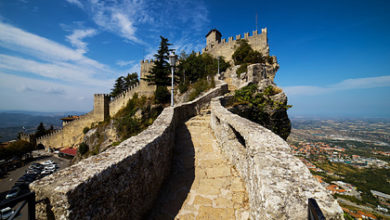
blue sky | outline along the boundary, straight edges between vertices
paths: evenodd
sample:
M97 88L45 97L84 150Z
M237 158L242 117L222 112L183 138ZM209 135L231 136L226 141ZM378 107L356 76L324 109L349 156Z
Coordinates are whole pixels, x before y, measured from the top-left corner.
M285 90L293 107L288 113L293 116L309 115L314 116L343 116L390 117L390 12L390 1L359 1L200 1L172 0L168 1L84 0L2 0L0 6L0 110L65 111L88 111L92 109L94 93L108 93L114 81L118 76L133 72L139 72L139 62L144 58L151 58L158 48L160 35L167 37L176 49L188 51L200 51L205 45L205 34L212 28L216 28L222 33L224 38L253 31L256 27L256 13L258 13L258 30L267 26L271 54L276 55L281 66L276 76L275 82Z

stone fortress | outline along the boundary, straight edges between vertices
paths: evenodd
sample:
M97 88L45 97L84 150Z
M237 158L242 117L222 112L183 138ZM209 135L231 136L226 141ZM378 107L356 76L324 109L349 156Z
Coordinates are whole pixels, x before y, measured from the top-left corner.
M241 38L241 35L237 35L235 41L233 37L229 37L227 42L226 39L221 39L222 35L218 30L212 29L206 36L206 47L202 49L202 53L207 53L215 57L223 56L227 61L232 61L232 56L236 48L236 44L237 40L244 39L248 41L249 45L255 50L260 52L264 56L269 56L269 49L267 33L267 28L263 28L260 35L257 30L253 31L253 35L251 37L249 33L244 33L244 38Z
M173 183L173 201L179 203L178 210L172 210L175 206L168 202L160 206L160 217L186 219L282 219L307 219L308 199L315 198L327 219L343 219L343 212L337 202L320 183L316 181L303 163L291 154L288 144L280 137L263 127L228 111L224 105L226 101L224 95L228 93L230 88L240 88L251 83L259 84L265 80L273 81L277 67L270 65L251 64L248 68L245 78L231 80L236 74L230 74L226 82L216 79L216 87L192 101L165 108L152 125L138 135L129 138L118 145L32 183L29 188L36 193L36 200L44 201L36 204L37 219L144 219L148 213L153 213L156 202L167 198L163 192L166 180L172 180L170 174L183 172L190 178ZM48 147L71 146L83 139L82 129L94 123L102 121L118 112L136 92L147 96L153 94L153 88L142 81L113 100L103 94L95 94L94 110L65 125L62 130L36 141ZM235 41L230 37L228 42L221 40L221 34L215 28L206 35L207 46L201 51L217 57L223 56L230 61L234 49ZM265 55L269 55L269 48L267 38L267 29L262 29L262 33L253 32L253 36L244 35L251 46ZM145 76L153 65L153 61L141 61L141 77ZM223 157L225 167L221 167L213 152L219 151ZM183 143L188 147L184 155L177 155L178 151L183 150ZM226 181L231 173L235 175L233 182ZM237 204L245 207L238 211ZM205 138L203 134L212 134ZM241 38L240 34L236 40Z
M63 128L52 133L44 136L37 139L37 144L41 144L45 146L45 148L61 148L76 147L82 142L84 135L82 130L86 127L90 127L94 124L105 120L113 116L122 108L126 106L128 100L136 93L139 95L152 96L156 86L149 85L145 80L140 80L139 84L136 85L111 100L108 94L94 94L94 106L93 110L73 121L66 123ZM202 49L202 53L207 53L215 57L222 56L228 61L232 62L231 58L235 49L236 41L240 39L246 39L252 48L260 52L265 56L269 56L269 48L267 34L267 28L263 28L261 34L258 34L258 30L254 31L252 37L248 33L244 33L244 38L241 38L241 35L237 35L235 41L233 37L229 37L227 42L226 39L221 39L222 35L218 30L214 29L210 30L206 37L206 47ZM150 60L142 60L140 63L140 79L145 78L151 70L154 64L154 59Z

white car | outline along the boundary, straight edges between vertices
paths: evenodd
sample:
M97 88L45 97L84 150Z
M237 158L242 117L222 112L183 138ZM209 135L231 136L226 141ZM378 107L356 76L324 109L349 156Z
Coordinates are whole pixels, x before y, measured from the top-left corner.
M15 211L10 208L11 207L7 207L5 208L0 211L1 215L1 220L5 220L12 216L13 215Z
M47 160L47 161L40 163L43 165L51 165L56 163L52 160Z
M53 170L44 170L40 173L43 175L48 175L54 172Z
M44 169L55 169L58 167L54 164L50 164L52 165L45 165Z

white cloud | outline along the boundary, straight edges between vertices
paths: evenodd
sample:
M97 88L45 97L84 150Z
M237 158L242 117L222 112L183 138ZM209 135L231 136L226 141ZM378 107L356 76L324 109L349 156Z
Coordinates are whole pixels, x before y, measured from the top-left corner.
M11 71L32 73L43 77L65 81L79 84L80 83L85 85L98 86L106 87L110 85L110 81L96 79L92 77L95 73L92 69L81 66L74 65L67 63L62 62L44 63L17 57L1 54L0 55L0 69Z
M65 0L68 2L72 4L74 4L80 8L84 8L83 7L82 3L78 0Z
M98 79L104 74L112 72L109 67L94 60L87 58L80 53L72 49L47 39L12 26L0 22L0 46L34 58L37 60L23 58L19 55L15 56L0 54L0 70L21 72L38 75L43 77L77 83L80 84L106 87L106 85L113 80Z
M371 77L363 78L347 79L335 84L330 85L321 87L317 86L289 86L283 88L285 92L289 95L316 95L329 93L337 91L357 89L370 88L386 87L390 87L390 76L389 75L385 76Z
M83 42L82 40L85 38L94 36L98 33L97 32L95 29L91 29L77 29L72 31L74 32L70 35L66 36L67 39L72 45L73 46L77 48L76 52L83 54L87 52L87 43Z
M96 68L102 69L107 69L106 66L84 56L80 53L72 49L45 38L25 31L7 24L0 22L0 33L2 33L0 36L0 46L17 52L20 52L31 55L44 60L51 61L55 60L58 61L77 62L78 64L87 65Z
M122 60L120 60L115 63L120 66L121 66L121 67L130 65L135 63L135 61L133 60L126 61Z
M177 38L178 33L185 32L188 26L190 26L192 36L206 27L209 22L207 9L203 2L186 0L177 1L167 0L117 0L113 1L97 0L88 0L83 3L84 9L91 17L94 22L102 29L111 32L128 40L139 44L148 45L147 41L143 39L147 38L159 36L155 33L170 32L174 32Z

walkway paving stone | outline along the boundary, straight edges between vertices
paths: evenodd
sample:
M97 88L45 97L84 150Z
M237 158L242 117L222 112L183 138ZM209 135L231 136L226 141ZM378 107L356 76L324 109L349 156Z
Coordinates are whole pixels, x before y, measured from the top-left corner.
M235 169L222 154L209 126L210 114L206 114L195 116L178 129L174 151L173 166L170 175L164 185L157 201L154 206L153 211L147 218L152 219L249 219L249 208L248 195L243 182Z

